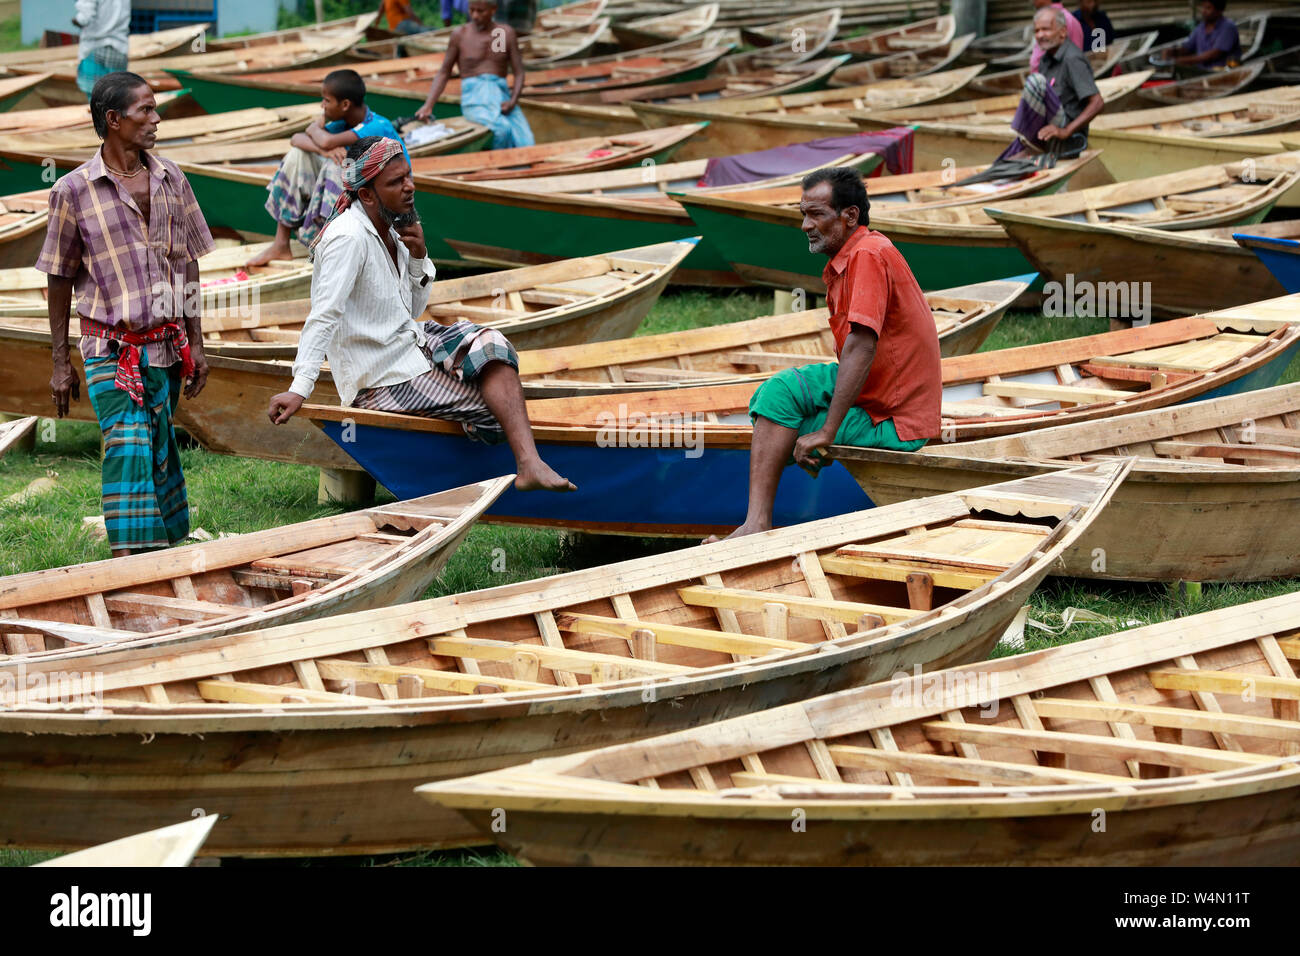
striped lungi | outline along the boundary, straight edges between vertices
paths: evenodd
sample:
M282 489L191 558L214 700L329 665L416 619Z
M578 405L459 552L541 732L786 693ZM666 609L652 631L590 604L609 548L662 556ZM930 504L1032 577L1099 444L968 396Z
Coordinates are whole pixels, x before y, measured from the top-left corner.
M299 241L306 245L310 245L329 219L343 187L341 166L327 157L292 146L268 185L268 198L264 206L276 222L297 230Z
M115 386L118 363L116 356L85 360L88 395L103 433L102 496L105 524L110 546L113 550L146 551L166 548L184 538L189 533L189 515L186 490L172 418L178 400L181 381L179 363L161 369L148 366L148 355L142 348L140 373L144 388L144 406L137 405L128 392Z
M492 361L502 361L518 369L518 358L514 348L500 332L462 319L450 327L431 321L423 322L422 327L425 340L419 347L433 367L416 378L398 384L364 389L358 392L353 402L353 406L371 410L409 414L458 422L470 438L492 444L504 442L505 435L499 423L487 406L477 382L484 367Z
M76 74L76 83L81 92L89 98L95 83L101 77L111 73L126 70L128 65L127 54L110 46L103 46L92 51L90 55L79 61Z

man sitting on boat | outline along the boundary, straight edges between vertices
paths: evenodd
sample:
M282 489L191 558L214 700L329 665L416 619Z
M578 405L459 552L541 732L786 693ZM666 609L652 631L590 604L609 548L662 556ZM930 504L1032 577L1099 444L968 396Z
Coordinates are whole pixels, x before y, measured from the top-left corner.
M300 242L310 245L320 233L342 191L341 167L347 147L366 136L383 136L402 142L400 136L389 120L370 109L365 103L366 87L360 75L350 68L330 72L322 81L322 117L291 138L291 147L268 186L269 195L264 207L277 223L275 238L268 248L249 261L248 266L259 266L273 260L292 260L290 240L293 231L297 229Z
M1024 92L1011 125L1020 139L1002 157L1026 150L1037 152L1049 152L1060 158L1072 158L1086 150L1089 122L1104 109L1104 101L1096 85L1090 64L1080 48L1068 39L1064 11L1048 7L1039 10L1034 19L1035 39L1044 52L1036 70L1026 78Z
M74 290L87 392L103 435L102 489L105 526L113 556L165 548L187 536L189 529L187 495L172 418L183 384L187 399L199 395L209 374L202 347L198 262L215 245L188 181L175 162L151 154L160 120L150 84L136 73L115 72L98 79L89 98L92 123L103 144L93 157L58 180L50 191L47 236L34 267L48 274L48 311L53 349L52 396L59 418L79 396L80 384L69 357L69 318Z
M1169 62L1177 66L1189 66L1204 69L1217 69L1240 65L1242 53L1238 29L1235 23L1223 15L1227 0L1203 0L1199 5L1200 22L1180 48L1182 53L1173 57Z
M815 475L829 461L824 452L832 443L913 452L940 433L941 383L940 349L934 316L906 261L888 238L868 227L868 195L859 173L843 166L816 170L803 179L800 209L810 252L829 257L823 273L837 361L785 369L772 376L753 394L749 406L753 429L746 522L729 537L737 537L771 529L774 502L781 475L791 460Z
M425 309L434 272L414 204L414 184L400 144L389 138L365 137L349 147L343 170L344 187L329 223L315 243L310 312L303 326L290 389L271 398L268 415L274 424L285 424L311 395L323 361L328 360L342 405L458 421L470 438L489 443L508 442L516 460L516 489L570 491L576 487L549 467L536 451L519 378L517 353L501 333L462 320L447 328L434 321L418 322Z
M448 48L439 71L433 80L429 96L417 111L416 118L429 119L454 69L458 67L461 80L460 104L463 117L493 130L492 149L534 146L534 136L522 110L515 108L524 86L524 66L516 32L510 25L494 23L496 0L471 0L469 8L470 22L457 28L451 35ZM513 84L507 84L506 77L508 72L513 74Z

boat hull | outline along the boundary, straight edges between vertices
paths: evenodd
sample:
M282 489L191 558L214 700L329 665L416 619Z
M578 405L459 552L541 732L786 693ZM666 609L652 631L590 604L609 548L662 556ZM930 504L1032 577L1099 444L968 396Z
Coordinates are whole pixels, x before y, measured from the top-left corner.
M1300 244L1293 240L1279 240L1266 237L1250 237L1244 245L1268 271L1278 285L1283 286L1288 293L1300 292Z

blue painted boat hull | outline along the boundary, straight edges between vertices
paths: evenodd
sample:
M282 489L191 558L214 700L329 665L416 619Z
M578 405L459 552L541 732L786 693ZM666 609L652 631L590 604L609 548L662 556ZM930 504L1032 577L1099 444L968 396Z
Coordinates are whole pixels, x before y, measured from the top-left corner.
M1203 401L1272 387L1279 384L1285 372L1300 350L1300 341L1252 372L1224 385L1206 392L1190 401Z
M1255 236L1244 234L1234 234L1235 239L1248 241L1241 243L1251 250L1290 294L1300 292L1300 240Z

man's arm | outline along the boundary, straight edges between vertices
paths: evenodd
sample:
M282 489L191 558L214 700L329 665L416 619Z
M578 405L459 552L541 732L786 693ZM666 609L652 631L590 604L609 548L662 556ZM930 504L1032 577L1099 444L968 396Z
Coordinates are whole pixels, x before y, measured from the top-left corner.
M500 108L503 114L508 113L515 107L522 93L525 82L525 71L517 34L513 29L510 28L509 47L511 66L513 77L513 85L511 99Z
M69 322L73 289L72 278L51 274L47 278L47 308L52 341L53 367L51 386L57 417L62 418L68 413L70 401L80 401L80 383L71 362L69 348Z
M193 371L184 390L185 398L192 399L197 397L204 388L209 373L209 369L204 352L201 323L201 309L202 297L199 268L197 260L190 260L185 266L185 286L186 293L182 298L182 312L193 365Z
M431 117L437 102L451 76L452 71L457 65L460 52L458 28L451 36L441 67L432 82L429 95L416 113L417 119L427 119Z
M820 429L800 437L796 442L793 453L795 463L813 472L826 462L813 452L831 446L850 408L855 404L867 379L875 354L878 340L876 332L867 326L853 324L841 350L835 387L824 424Z
M310 299L312 306L301 333L296 358L292 368L293 380L288 390L272 397L267 412L273 424L284 424L295 414L314 389L327 348L332 341L361 265L359 243L341 240L332 242L322 241L316 250Z
M1080 58L1073 58L1067 62L1067 72L1063 78L1080 97L1088 97L1080 114L1063 128L1048 124L1039 131L1039 139L1045 141L1056 139L1064 140L1082 128L1104 108L1104 100L1100 94L1087 62Z
M83 28L92 22L97 14L98 0L76 0L74 16L72 21L78 28Z
M1186 55L1174 58L1172 62L1181 65L1195 65L1222 57L1226 55L1228 51L1215 48L1203 52L1198 54Z

